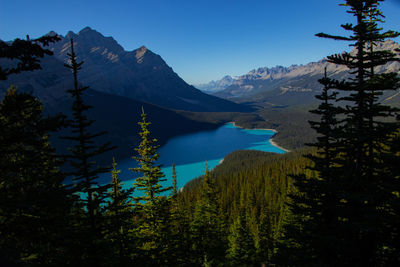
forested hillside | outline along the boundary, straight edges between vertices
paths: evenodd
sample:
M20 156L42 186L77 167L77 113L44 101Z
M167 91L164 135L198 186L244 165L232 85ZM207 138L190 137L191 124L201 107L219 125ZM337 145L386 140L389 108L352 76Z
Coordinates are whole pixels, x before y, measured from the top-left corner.
M220 226L225 236L220 242L227 251L225 262L230 262L235 266L256 266L262 263L272 263L276 252L278 244L284 237L283 227L290 217L290 212L287 205L290 194L296 192L291 175L303 173L309 162L303 156L306 150L279 155L273 153L254 151L237 151L225 157L224 162L208 174L208 179L212 179L213 189L218 196L216 200L216 212L222 221ZM178 199L191 220L196 220L196 205L203 197L205 178L198 178L188 183L184 188ZM210 241L215 239L208 237Z

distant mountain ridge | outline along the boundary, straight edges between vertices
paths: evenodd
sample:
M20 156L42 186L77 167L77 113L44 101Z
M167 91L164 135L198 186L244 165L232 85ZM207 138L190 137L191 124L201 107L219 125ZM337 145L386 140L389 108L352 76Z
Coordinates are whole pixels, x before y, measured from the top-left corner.
M210 93L217 92L222 90L231 85L235 82L236 79L228 75L227 75L222 78L222 79L215 81L213 80L208 83L193 85L197 88L205 92Z
M293 65L288 67L278 66L270 68L265 67L252 70L246 74L238 77L229 85L224 88L213 92L213 95L241 102L261 102L273 105L286 105L307 104L315 101L313 96L322 89L318 81L324 74L325 66L329 77L337 79L344 79L349 77L348 70L346 67L332 64L327 62L325 58L317 62L312 62L305 65ZM376 68L377 72L400 72L400 62L392 62L392 63ZM374 48L377 50L392 50L399 49L400 45L392 40L387 41L379 44ZM355 53L354 49L351 53Z
M76 53L79 59L85 62L84 67L80 73L80 82L90 85L92 89L102 92L123 96L168 108L193 111L244 111L249 109L245 107L229 101L205 94L182 80L162 58L144 46L132 51L126 51L111 37L105 37L100 33L88 27L87 27L76 33L69 31L65 37L61 36L61 41L49 47L54 53L54 57L65 62L70 49L70 39L74 40ZM48 34L55 34L53 31Z

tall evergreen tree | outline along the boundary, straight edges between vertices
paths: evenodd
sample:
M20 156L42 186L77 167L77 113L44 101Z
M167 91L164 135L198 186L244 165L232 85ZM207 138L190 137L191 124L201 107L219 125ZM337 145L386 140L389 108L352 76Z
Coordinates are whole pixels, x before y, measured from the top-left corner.
M189 222L187 213L183 207L181 202L179 198L177 186L177 174L175 168L175 163L172 166L172 175L173 181L172 194L170 198L170 215L168 228L169 232L168 243L168 266L189 266L191 256L190 251L190 233Z
M120 170L117 170L117 164L113 158L113 168L111 172L112 176L111 189L109 192L109 198L106 209L106 215L108 222L106 232L106 237L111 243L112 256L110 262L120 266L129 266L132 264L129 256L131 252L130 249L136 249L132 246L135 242L131 237L129 231L133 226L133 220L132 220L134 209L130 200L133 192L133 188L127 189L123 189L119 178Z
M156 145L157 139L152 139L148 128L151 123L147 121L147 115L142 108L142 121L138 123L141 128L140 137L141 135L141 142L136 150L139 155L134 157L140 167L132 168L133 172L142 174L142 176L135 178L134 189L143 195L135 197L139 222L138 236L140 244L140 252L142 259L144 265L164 265L166 260L166 254L167 223L169 215L168 202L166 196L161 195L165 192L171 190L171 187L163 187L161 183L165 181L164 175L161 171L161 166L156 163L160 155L157 153L158 145Z
M390 177L397 182L393 184L393 188L396 188L396 191L394 191L392 196L391 205L386 207L389 211L389 216L387 219L387 227L391 234L388 236L386 250L384 256L387 261L387 266L393 266L398 265L399 261L400 253L400 231L398 226L400 225L400 197L399 193L400 183L400 172L398 169L398 165L400 161L400 127L392 136L392 143L390 147L392 154L384 160L386 161L388 167L387 172L387 176ZM396 120L400 122L400 116L399 114Z
M95 144L95 138L105 134L105 132L95 133L90 133L90 128L95 121L88 119L85 113L92 107L84 103L84 93L89 87L83 87L79 85L78 78L78 72L81 68L83 62L77 62L77 56L74 51L74 43L71 38L70 47L72 52L68 54L70 62L64 65L71 70L73 75L74 87L67 91L72 97L74 101L72 106L73 114L73 118L68 121L68 125L71 129L71 135L62 137L75 143L73 147L69 149L71 153L68 157L73 170L69 175L73 176L74 185L73 191L79 193L79 199L77 205L82 202L85 213L81 227L81 235L84 236L83 241L84 250L83 255L87 254L88 264L100 266L104 255L104 222L103 211L105 200L108 197L107 192L111 185L100 185L98 181L99 174L109 172L109 167L98 167L95 161L96 157L112 149L109 143L103 144L99 146Z
M203 178L201 197L197 201L195 207L193 220L191 224L193 256L196 264L203 266L209 266L216 265L219 263L224 262L224 258L225 246L222 240L222 236L224 233L224 229L222 229L222 223L220 217L219 210L218 195L215 183L211 178L206 164L205 174Z
M274 233L271 221L271 216L272 212L267 207L263 207L260 214L259 219L257 226L257 231L255 237L255 241L256 257L257 261L263 265L265 265L270 262L275 251L277 246L273 235Z
M335 237L338 225L335 221L334 211L337 204L340 200L337 195L341 185L335 183L335 179L341 170L336 163L338 141L342 130L337 116L342 110L342 108L334 106L338 93L332 90L342 85L340 82L328 78L326 68L325 75L319 81L324 87L320 95L315 97L322 102L317 109L310 111L320 117L320 122L312 121L309 122L311 126L319 135L317 138L317 143L309 145L317 148L316 154L309 154L305 156L315 163L307 168L309 170L314 171L319 174L315 176L306 175L306 172L299 174L295 176L295 184L300 193L293 193L291 196L293 205L291 207L297 222L306 220L307 223L297 223L293 220L287 227L291 234L286 239L285 246L289 247L283 252L286 253L290 252L293 257L287 257L283 255L284 260L288 260L295 264L304 265L312 261L315 265L324 264L313 257L317 254L328 262L334 263L335 253L342 244L335 244ZM309 240L309 242L298 242L305 239Z
M232 266L254 266L256 263L256 250L254 245L254 241L249 228L245 212L243 210L239 210L239 213L234 220L230 228L230 233L228 237L229 245L227 252L227 256Z
M172 176L173 182L172 191L173 189L172 193L172 197L176 199L177 195L178 195L177 182L177 176L175 167L175 163L173 163L172 166Z
M395 90L400 84L396 73L375 74L374 68L398 59L392 51L373 51L372 46L386 39L400 36L397 32L389 31L382 33L377 24L382 16L378 8L380 0L347 0L345 4L356 20L356 24L343 24L343 28L352 33L350 37L336 36L321 33L316 36L338 40L350 41L356 49L356 54L346 53L329 56L328 61L335 64L347 66L350 70L351 78L346 81L336 81L326 77L320 81L326 87L319 99L324 101L314 113L321 115L321 122L311 122L312 127L320 134L317 143L312 145L318 148L318 156L310 156L318 177L310 179L304 176L296 176L296 183L299 193L293 200L294 204L292 210L300 223L297 231L291 231L294 242L300 251L297 264L303 264L319 266L380 266L388 263L386 252L395 250L389 243L390 237L398 234L398 229L389 221L400 213L393 205L398 197L398 182L395 177L386 173L388 163L384 160L394 154L390 149L391 137L400 124L389 120L399 110L392 107L383 105L380 96L386 91ZM328 94L327 90L333 88L339 92L338 96L334 93ZM342 105L334 106L327 101L335 100Z
M5 264L10 263L19 264L23 263L30 266L55 266L62 263L65 258L65 245L63 241L67 234L66 220L69 210L69 201L66 190L62 183L65 177L59 170L61 161L55 156L54 149L49 142L49 132L58 130L61 125L60 117L45 117L43 113L43 105L32 94L18 92L13 86L8 92L0 104L0 236L0 263Z
M2 264L7 264L6 258L14 263L19 261L32 265L48 266L61 263L65 264L65 250L64 237L68 235L66 227L67 223L66 217L69 211L70 205L66 191L61 183L64 177L59 170L60 164L49 141L49 132L58 130L61 125L61 116L50 118L44 118L42 104L30 93L20 93L14 88L10 88L1 104L0 126L1 152L1 176L0 189L2 198L1 203L1 251L0 255ZM61 39L56 35L30 39L28 35L26 40L16 39L11 43L7 43L0 40L0 58L12 60L12 65L5 68L0 66L0 80L5 80L12 74L40 69L40 58L54 54L46 46ZM3 220L6 213L8 218ZM6 189L7 193L2 191Z

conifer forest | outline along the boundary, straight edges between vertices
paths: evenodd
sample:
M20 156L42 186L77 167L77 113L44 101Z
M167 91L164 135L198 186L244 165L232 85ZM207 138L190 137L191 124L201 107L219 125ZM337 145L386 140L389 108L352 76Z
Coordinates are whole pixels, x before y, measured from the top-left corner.
M182 178L173 164L172 186L165 186L166 178L158 162L160 145L152 130L153 124L145 107L141 109L137 146L131 150L131 157L137 164L129 170L135 182L126 186L117 159L97 160L116 147L107 138L107 132L95 130L96 121L87 113L93 108L84 97L91 84L81 84L79 76L86 64L80 58L78 45L71 39L65 68L69 70L72 87L65 93L71 104L69 114L48 114L37 96L12 85L0 100L0 266L400 266L400 110L398 106L383 103L380 96L400 89L400 72L377 72L378 68L390 62L400 62L400 51L378 50L375 46L388 39L400 36L400 32L381 29L386 19L380 9L381 0L344 0L342 9L353 23L338 24L347 34L340 36L323 33L315 34L326 42L346 42L357 51L327 55L327 62L348 68L348 78L338 80L326 73L318 79L322 90L315 97L319 104L311 109L308 124L313 133L312 141L284 154L247 150L236 151L226 156L221 164L211 170L205 165L204 175L188 182L182 189L176 183ZM54 54L48 47L60 40L57 35L48 35L35 39L17 39L12 42L0 41L0 62L18 62L12 67L8 64L0 65L0 80L41 70L41 58ZM54 135L70 145L61 155L53 144ZM100 182L99 175L108 174L109 183Z

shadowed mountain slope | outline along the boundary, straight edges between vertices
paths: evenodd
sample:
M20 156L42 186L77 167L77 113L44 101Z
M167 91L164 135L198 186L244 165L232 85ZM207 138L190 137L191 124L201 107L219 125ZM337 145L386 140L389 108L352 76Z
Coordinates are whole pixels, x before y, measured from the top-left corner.
M78 33L68 32L62 40L49 48L54 52L54 56L61 61L67 60L67 54L70 49L70 38L74 40L76 50L79 60L83 60L85 63L80 74L80 81L84 84L90 85L93 90L131 98L137 100L155 104L161 106L174 109L194 111L247 111L249 108L217 97L208 95L188 84L176 74L170 66L158 55L154 53L144 46L132 51L126 51L111 37L105 37L100 33L88 27L86 27Z

